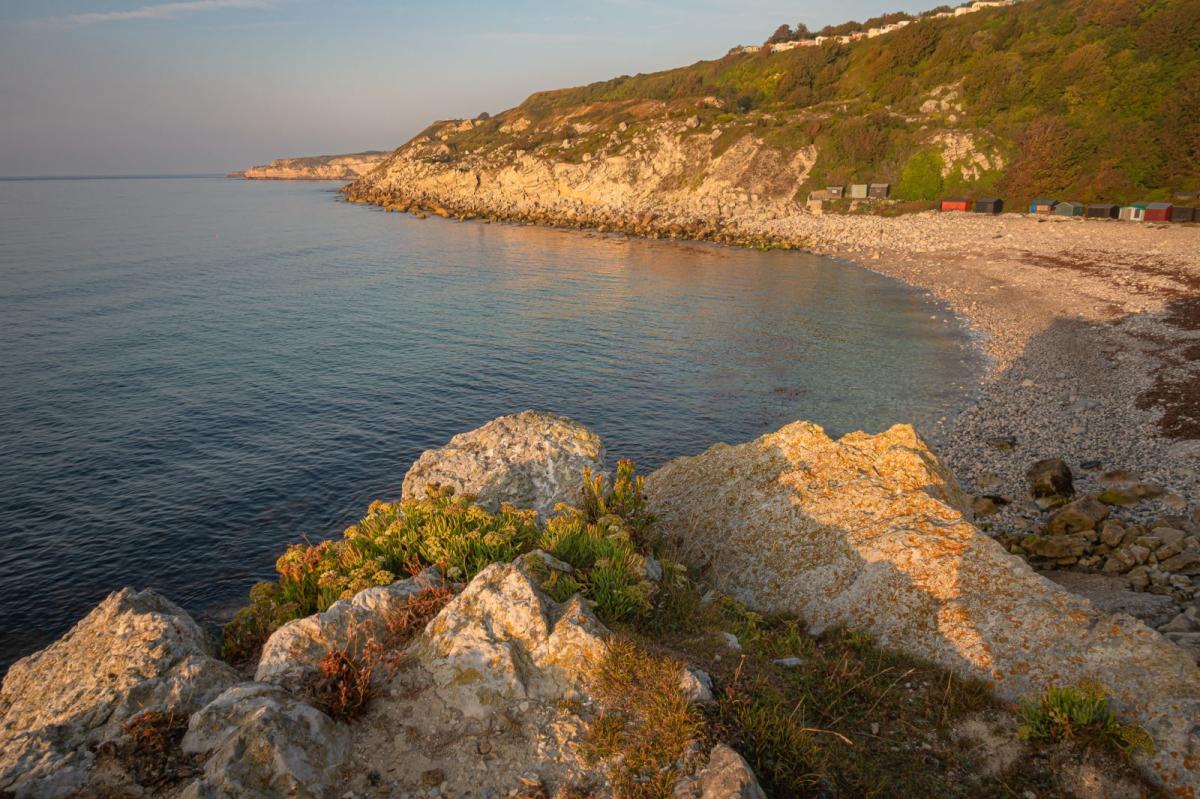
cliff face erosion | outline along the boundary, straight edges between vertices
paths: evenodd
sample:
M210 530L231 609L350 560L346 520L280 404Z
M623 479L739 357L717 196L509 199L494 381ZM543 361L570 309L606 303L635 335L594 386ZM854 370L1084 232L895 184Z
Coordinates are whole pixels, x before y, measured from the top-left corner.
M353 180L369 172L383 162L389 154L380 150L352 154L276 159L269 164L250 167L231 176L263 180Z

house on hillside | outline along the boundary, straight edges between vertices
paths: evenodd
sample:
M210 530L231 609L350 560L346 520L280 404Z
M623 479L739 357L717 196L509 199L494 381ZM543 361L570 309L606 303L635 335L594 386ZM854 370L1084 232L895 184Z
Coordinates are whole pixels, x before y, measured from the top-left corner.
M1054 215L1058 216L1075 217L1080 217L1084 215L1085 211L1085 206L1081 203L1070 201L1058 203L1054 209Z
M954 198L952 199L944 199L941 204L941 210L945 212L950 211L956 211L969 212L973 206L972 201L964 198Z
M868 184L851 184L849 197L853 199L866 199L868 196L868 192L869 188Z
M1119 214L1119 206L1112 204L1091 204L1086 207L1084 216L1087 218L1104 219L1117 219Z
M868 191L869 198L884 199L888 197L890 193L890 184L884 183L875 183L869 184Z
M1171 221L1173 206L1171 203L1153 202L1146 205L1144 216L1144 221L1149 222L1167 222Z
M826 191L831 198L841 198L845 196L845 185L838 185L836 186L827 186Z
M998 198L984 198L975 201L973 210L977 213L994 214L1000 214L1003 210L1003 200Z
M1052 215L1057 204L1057 200L1047 199L1034 199L1029 206L1029 213L1036 215Z
M1122 207L1119 214L1119 219L1127 221L1143 222L1147 204L1143 203L1133 203Z

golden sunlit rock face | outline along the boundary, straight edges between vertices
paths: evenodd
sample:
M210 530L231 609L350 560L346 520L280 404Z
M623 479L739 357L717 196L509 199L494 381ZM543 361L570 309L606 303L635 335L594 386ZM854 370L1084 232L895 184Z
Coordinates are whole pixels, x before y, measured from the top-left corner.
M1200 783L1200 668L1181 650L1129 615L1102 615L1086 601L1048 582L968 521L965 498L954 479L910 425L899 425L877 435L855 433L833 441L816 425L800 421L745 445L717 445L699 456L675 460L647 478L646 489L652 510L691 564L713 585L764 611L798 613L817 631L842 626L871 632L883 643L992 683L1000 695L1015 700L1047 687L1093 680L1105 686L1128 717L1146 727L1156 744L1145 765L1180 796L1196 796Z

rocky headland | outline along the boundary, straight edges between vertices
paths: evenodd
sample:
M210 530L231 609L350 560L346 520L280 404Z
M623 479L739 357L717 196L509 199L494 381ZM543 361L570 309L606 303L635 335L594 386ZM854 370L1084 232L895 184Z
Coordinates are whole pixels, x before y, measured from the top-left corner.
M249 167L241 171L230 173L229 177L235 177L253 180L317 180L350 181L365 175L382 163L390 153L382 151L367 151L361 153L274 159L270 164Z
M339 539L293 546L277 562L278 581L257 585L218 649L181 609L151 591L114 593L55 644L14 664L0 688L0 793L17 797L440 797L674 797L851 796L891 789L892 795L1082 797L1196 796L1200 783L1200 674L1194 656L1125 610L1103 607L1045 578L972 523L971 501L935 452L908 426L832 440L817 426L799 422L752 442L675 460L643 480L626 461L612 467L596 434L563 417L529 411L494 421L423 455L405 478L401 500L377 503ZM1043 537L1073 542L1086 527L1115 552L1120 548L1087 497L1052 512ZM1030 498L1064 498L1075 490L1064 464L1042 464L1027 476ZM1134 540L1200 555L1195 520L1182 519L1174 542L1159 528Z

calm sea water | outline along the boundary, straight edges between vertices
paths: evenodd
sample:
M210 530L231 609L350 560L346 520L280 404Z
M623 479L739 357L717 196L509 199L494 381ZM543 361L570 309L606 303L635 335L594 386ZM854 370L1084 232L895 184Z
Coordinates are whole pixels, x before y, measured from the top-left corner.
M646 469L720 441L743 441L802 417L841 432L912 420L928 432L963 403L981 367L962 328L922 294L856 266L794 253L763 253L508 226L415 219L337 202L332 184L257 183L215 179L0 181L0 666L54 639L109 592L124 585L157 588L203 618L214 619L238 604L253 581L271 575L274 558L290 541L340 532L375 497L397 497L405 470L420 452L498 415L534 407L568 414L602 433L613 457L631 457Z

